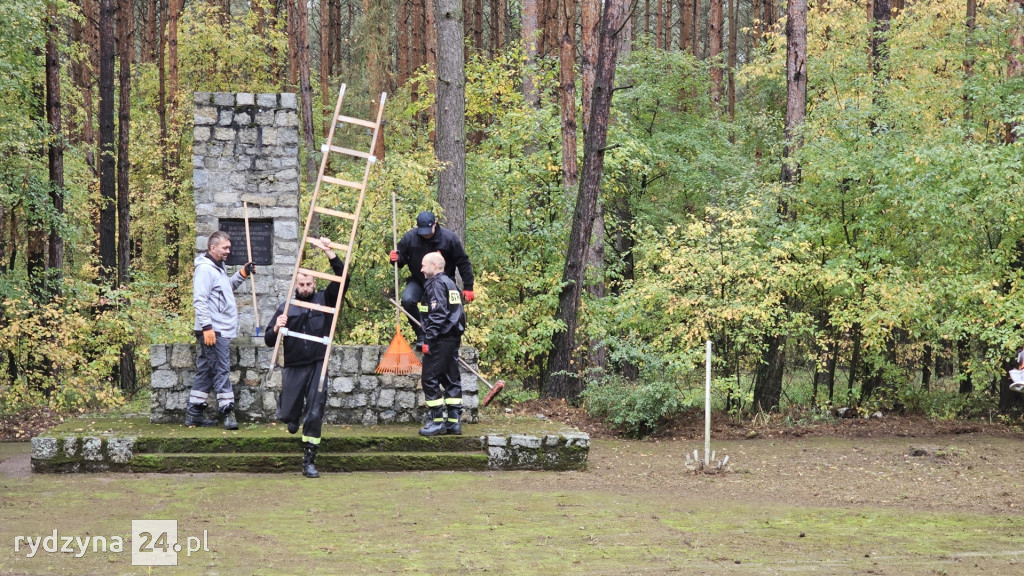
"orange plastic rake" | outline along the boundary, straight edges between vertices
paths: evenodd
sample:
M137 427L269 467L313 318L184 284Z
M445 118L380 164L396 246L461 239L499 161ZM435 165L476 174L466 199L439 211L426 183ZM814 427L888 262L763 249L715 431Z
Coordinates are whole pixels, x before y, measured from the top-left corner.
M408 374L422 368L422 365L401 333L401 312L396 310L396 333L376 369L376 373ZM397 226L396 201L394 189L392 189L393 219L393 246L397 251ZM394 264L395 280L395 295L399 294L398 262Z

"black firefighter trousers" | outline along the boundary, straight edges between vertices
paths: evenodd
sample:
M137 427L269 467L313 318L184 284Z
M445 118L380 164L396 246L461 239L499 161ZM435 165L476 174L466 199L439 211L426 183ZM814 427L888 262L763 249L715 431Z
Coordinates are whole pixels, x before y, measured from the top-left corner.
M323 419L327 398L327 378L321 387L319 380L323 365L322 361L309 364L282 368L282 389L275 418L286 423L296 423L303 422L302 430L303 440L318 444L321 437Z

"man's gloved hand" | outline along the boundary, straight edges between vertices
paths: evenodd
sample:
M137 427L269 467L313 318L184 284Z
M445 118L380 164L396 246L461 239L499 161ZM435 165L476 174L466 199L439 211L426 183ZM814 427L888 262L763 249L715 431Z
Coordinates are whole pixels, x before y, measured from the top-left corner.
M473 290L463 290L462 293L464 302L468 303L473 301L475 299L475 295Z
M395 263L398 261L399 257L397 250L392 250L389 255L390 261L390 262Z
M243 278L247 278L251 275L255 273L255 263L251 261L246 263L240 271Z
M215 346L217 337L214 330L211 328L203 331L203 341L204 345L209 346Z
M428 355L429 353L429 345L426 343L425 342L422 346L422 352L424 355Z

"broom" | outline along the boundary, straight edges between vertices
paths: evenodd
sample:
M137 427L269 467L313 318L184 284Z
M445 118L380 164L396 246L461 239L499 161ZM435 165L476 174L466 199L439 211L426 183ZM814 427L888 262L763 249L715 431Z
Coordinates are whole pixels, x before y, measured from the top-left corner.
M396 310L396 332L389 346L383 355L375 371L379 373L409 374L417 369L421 369L422 365L401 333L401 312ZM393 249L397 251L397 226L396 199L394 189L392 189L393 219ZM395 292L396 298L399 293L398 263L394 262Z

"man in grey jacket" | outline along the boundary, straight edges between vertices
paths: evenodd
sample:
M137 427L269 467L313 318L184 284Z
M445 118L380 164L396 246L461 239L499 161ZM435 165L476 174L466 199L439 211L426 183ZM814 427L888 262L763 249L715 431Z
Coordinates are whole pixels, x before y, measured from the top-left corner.
M209 235L207 252L197 257L194 262L193 301L195 316L194 330L198 347L197 370L189 398L185 421L185 426L214 426L218 421L205 419L203 413L211 388L216 394L218 416L227 430L238 430L238 424L233 414L234 396L230 380L229 343L237 334L238 312L233 292L251 274L256 271L253 262L248 262L229 278L224 263L230 254L231 240L227 232L217 231Z

